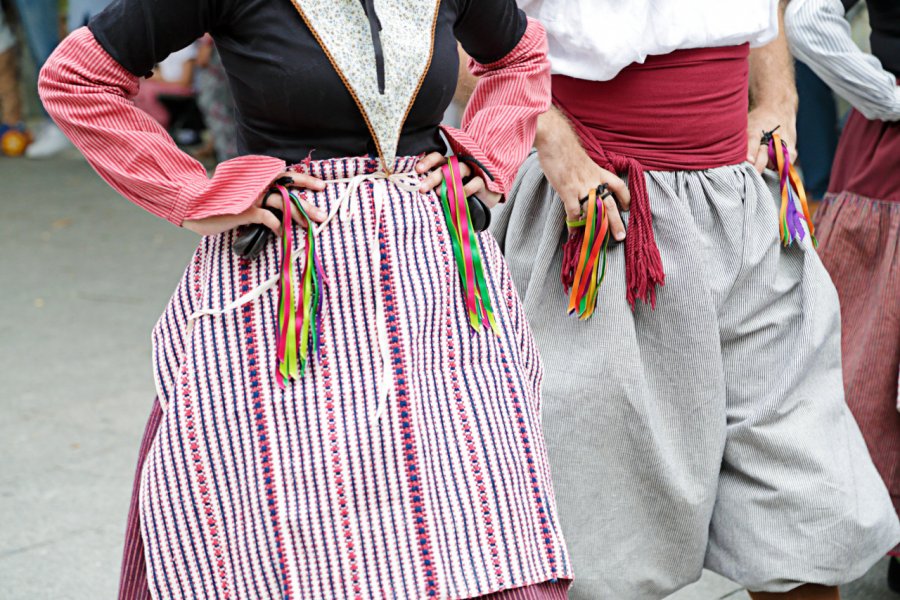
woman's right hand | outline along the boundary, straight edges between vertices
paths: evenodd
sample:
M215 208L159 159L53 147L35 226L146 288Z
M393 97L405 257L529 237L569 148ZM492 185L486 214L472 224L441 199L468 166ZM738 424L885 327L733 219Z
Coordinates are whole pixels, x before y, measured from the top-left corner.
M252 206L240 213L231 215L218 215L201 219L183 221L182 226L202 236L215 235L244 225L255 224L263 224L279 236L281 232L281 223L277 216L262 206L269 207L283 212L283 197L278 193L270 193L268 187ZM287 170L277 176L273 183L288 176L293 181L286 187L303 190L320 191L325 190L325 181L310 175ZM327 217L327 213L306 201L301 193L300 203L313 222L321 222ZM306 222L297 210L291 210L292 217L301 227L306 227Z

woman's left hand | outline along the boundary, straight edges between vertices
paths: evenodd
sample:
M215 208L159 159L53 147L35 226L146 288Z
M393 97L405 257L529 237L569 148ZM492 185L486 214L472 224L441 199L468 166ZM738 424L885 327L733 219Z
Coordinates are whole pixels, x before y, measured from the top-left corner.
M443 179L443 175L439 167L446 163L446 157L439 152L432 152L421 159L416 166L416 172L421 174L429 172L428 176L423 179L419 189L420 193L426 193L435 189ZM490 209L500 202L502 195L488 190L481 176L474 176L463 186L466 197L476 195ZM468 177L471 173L471 169L465 164L460 161L460 170L462 178Z

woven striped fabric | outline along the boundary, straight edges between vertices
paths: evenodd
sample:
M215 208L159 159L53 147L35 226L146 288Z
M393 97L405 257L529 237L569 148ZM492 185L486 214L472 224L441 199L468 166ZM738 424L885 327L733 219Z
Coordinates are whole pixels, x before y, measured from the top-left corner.
M437 196L404 191L380 179L359 186L357 215L328 225L318 243L328 283L324 299L322 353L303 378L281 391L275 380L275 331L277 294L274 290L228 314L202 317L188 333L187 317L199 308L220 308L278 272L278 246L273 241L254 263L233 256L233 232L203 239L153 334L155 376L166 411L143 468L140 491L140 517L150 591L161 598L466 598L572 576L559 527L540 423L541 363L502 255L489 233L479 238L501 334L469 330L450 242ZM379 422L374 417L379 371L374 295L382 296L389 341L393 384L387 411ZM378 169L377 161L362 158L313 162L309 172L328 181ZM336 183L306 198L320 207L331 208L346 184ZM372 194L376 185L387 197L377 232ZM411 172L416 158L402 158L395 164L395 172ZM381 256L371 256L372 236L377 236Z

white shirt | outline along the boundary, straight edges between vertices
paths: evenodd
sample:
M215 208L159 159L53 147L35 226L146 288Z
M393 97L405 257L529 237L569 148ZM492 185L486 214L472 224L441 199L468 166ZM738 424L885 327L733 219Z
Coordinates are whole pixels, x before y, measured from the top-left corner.
M792 0L785 15L785 28L792 51L796 57L808 65L817 75L868 119L888 121L900 120L900 88L894 75L884 69L877 58L860 50L852 40L849 23L844 16L844 9L840 0Z
M547 30L553 73L589 80L610 80L623 68L634 62L644 62L647 56L666 54L679 49L731 46L749 42L752 46L762 45L774 39L778 31L778 0L518 0L518 4L529 16L540 20Z

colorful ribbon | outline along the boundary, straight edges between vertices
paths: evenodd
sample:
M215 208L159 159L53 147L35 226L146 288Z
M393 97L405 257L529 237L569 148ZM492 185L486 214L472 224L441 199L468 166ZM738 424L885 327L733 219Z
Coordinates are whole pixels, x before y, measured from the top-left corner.
M491 301L479 247L462 182L460 167L456 156L451 156L446 164L442 167L443 179L441 186L441 204L451 239L451 243L463 290L463 294L471 327L476 331L480 331L482 324L499 334Z
M586 214L584 219L567 222L569 237L564 246L563 268L561 278L565 291L570 294L568 314L576 313L580 320L586 320L595 312L599 288L605 277L607 252L610 233L606 209L602 199L608 194L605 184L589 192L586 203Z
M321 328L321 301L326 280L321 262L316 250L316 240L313 223L304 209L297 195L283 186L275 186L283 198L282 243L282 264L278 285L279 299L277 343L278 370L281 377L278 381L280 387L284 388L289 380L294 380L304 375L311 351L315 356L320 353L319 339ZM292 246L293 223L292 218L292 206L297 209L306 222L306 257L297 287L294 283L294 261Z
M782 203L779 218L780 237L784 246L790 246L795 240L803 240L805 236L803 221L806 221L813 245L818 246L814 231L814 226L810 215L804 187L791 162L789 153L786 144L774 130L770 132L764 132L763 140L768 142L768 153L770 161L776 164L778 171Z

